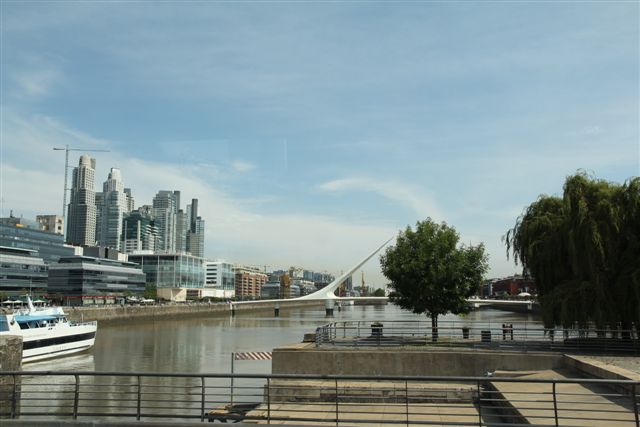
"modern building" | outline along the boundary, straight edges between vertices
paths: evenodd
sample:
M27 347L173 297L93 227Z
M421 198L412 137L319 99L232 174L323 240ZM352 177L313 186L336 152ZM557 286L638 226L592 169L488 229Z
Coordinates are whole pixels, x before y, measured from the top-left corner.
M147 283L155 285L158 297L172 301L185 301L189 299L202 297L205 279L204 259L185 254L177 254L130 254L128 260L138 265L147 276Z
M312 293L316 291L315 283L313 281L304 279L298 279L300 278L292 280L292 286L296 286L297 287L299 291L298 292L299 295L307 295Z
M157 247L158 233L155 221L149 210L142 207L125 215L123 219L123 223L121 239L121 250L125 253L134 253L137 251L155 251Z
M301 296L300 288L295 284L290 284L289 286L283 287L279 281L271 281L264 284L261 288L261 295L260 295L262 299L284 299L293 298Z
M127 213L128 205L127 194L125 193L120 170L116 168L111 168L107 179L103 185L103 193L96 193L96 200L102 201L96 204L96 209L100 212L97 219L97 229L96 238L98 245L115 249L120 250L123 221L123 217Z
M158 231L158 246L156 250L160 252L169 253L176 252L176 234L177 216L180 204L180 191L170 191L162 190L157 193L153 200L153 213Z
M260 297L262 286L267 282L267 274L261 272L258 268L243 266L235 266L235 295L237 299L256 299Z
M67 224L67 242L76 246L94 245L96 241L95 237L96 225L95 184L95 174L96 160L86 155L81 155L78 167L74 168L73 173L70 202L68 207Z
M42 258L38 256L35 250L10 247L0 246L0 290L5 296L15 296L32 291L38 291L46 292L47 286L47 266Z
M64 217L57 215L37 215L35 220L39 223L41 230L53 233L60 234L64 235Z
M203 297L228 298L233 298L235 295L235 274L233 264L227 262L222 260L218 260L214 261L204 261L205 275L205 282L203 292Z
M8 225L13 221L9 221L4 218L0 221L0 246L37 251L39 257L43 259L45 263L56 263L60 258L74 255L76 248L64 244L64 239L63 235L40 230L36 228L30 228L22 223L17 223L14 225Z
M49 266L48 277L48 293L51 297L64 300L64 304L73 306L101 304L114 304L117 298L130 293L139 294L145 291L145 275L138 265L128 262L83 256L62 257L59 262Z
M186 251L194 256L203 257L204 255L204 232L205 222L198 214L198 199L192 199L192 203L187 206L188 226L186 233Z

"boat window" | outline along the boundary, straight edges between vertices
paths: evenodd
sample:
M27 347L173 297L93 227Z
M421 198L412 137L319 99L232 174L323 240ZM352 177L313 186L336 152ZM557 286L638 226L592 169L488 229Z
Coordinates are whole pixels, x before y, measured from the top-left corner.
M9 331L9 325L7 321L6 316L2 316L1 318L0 316L0 332Z

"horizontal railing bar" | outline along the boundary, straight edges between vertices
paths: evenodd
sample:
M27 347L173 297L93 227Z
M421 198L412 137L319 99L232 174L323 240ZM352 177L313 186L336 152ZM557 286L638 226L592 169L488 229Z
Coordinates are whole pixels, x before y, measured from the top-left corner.
M211 373L203 374L164 372L146 372L133 374L122 371L98 371L94 372L88 371L29 371L27 375L52 376L71 375L105 377L103 376L124 377L138 376L143 377L154 377L215 378L266 379L282 379L337 380L341 381L350 380L373 381L377 382L388 381L404 381L421 382L425 381L438 382L461 382L474 384L478 381L487 382L529 383L586 384L593 384L640 385L640 381L615 379L589 379L585 378L567 379L540 379L536 378L530 379L502 377L452 376L377 376L373 377L365 375L330 375L308 374L243 374L237 373L231 374ZM0 376L26 376L26 371L2 371Z

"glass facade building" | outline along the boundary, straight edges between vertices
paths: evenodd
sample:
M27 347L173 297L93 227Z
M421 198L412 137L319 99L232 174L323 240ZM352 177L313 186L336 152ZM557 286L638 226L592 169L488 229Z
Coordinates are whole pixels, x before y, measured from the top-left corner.
M165 288L185 288L202 289L205 281L205 272L203 264L203 259L185 254L131 254L128 258L130 262L137 264L147 276L147 283L153 283L158 289Z
M0 291L7 295L16 296L26 292L24 291L47 290L47 267L42 258L37 256L37 251L26 249L4 247L0 246Z
M59 263L49 266L48 283L48 291L50 295L61 294L68 305L106 304L115 302L115 298L123 296L127 293L144 293L146 280L145 275L138 265L130 262L125 262L108 259L79 256L61 258Z
M0 246L23 249L28 249L38 251L38 256L43 259L45 263L56 263L62 257L66 257L74 255L75 250L73 247L64 245L64 238L61 234L57 234L17 225L0 224Z

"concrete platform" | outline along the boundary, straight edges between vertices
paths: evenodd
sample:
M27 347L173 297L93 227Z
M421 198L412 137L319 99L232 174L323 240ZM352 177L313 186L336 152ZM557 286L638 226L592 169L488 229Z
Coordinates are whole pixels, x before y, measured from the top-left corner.
M390 426L403 426L421 423L432 426L459 425L478 425L478 412L475 406L469 403L447 404L377 404L367 404L348 403L339 405L338 418L340 425L375 427ZM303 425L336 426L336 405L324 402L307 403L303 404L285 403L271 404L271 424L286 425ZM267 405L262 405L255 410L250 412L247 416L262 417L267 417ZM268 420L260 420L257 424L267 424Z
M628 396L621 396L616 392L601 386L577 384L557 384L556 389L558 419L560 425L566 425L590 427L618 427L635 425L635 416L632 405L632 399ZM491 381L491 385L494 391L485 394L482 399L492 399L494 405L503 406L503 413L511 414L510 422L540 425L556 425L552 389L552 384L536 383L514 383ZM562 379L567 378L567 372L556 370L549 370L519 377L525 379Z

